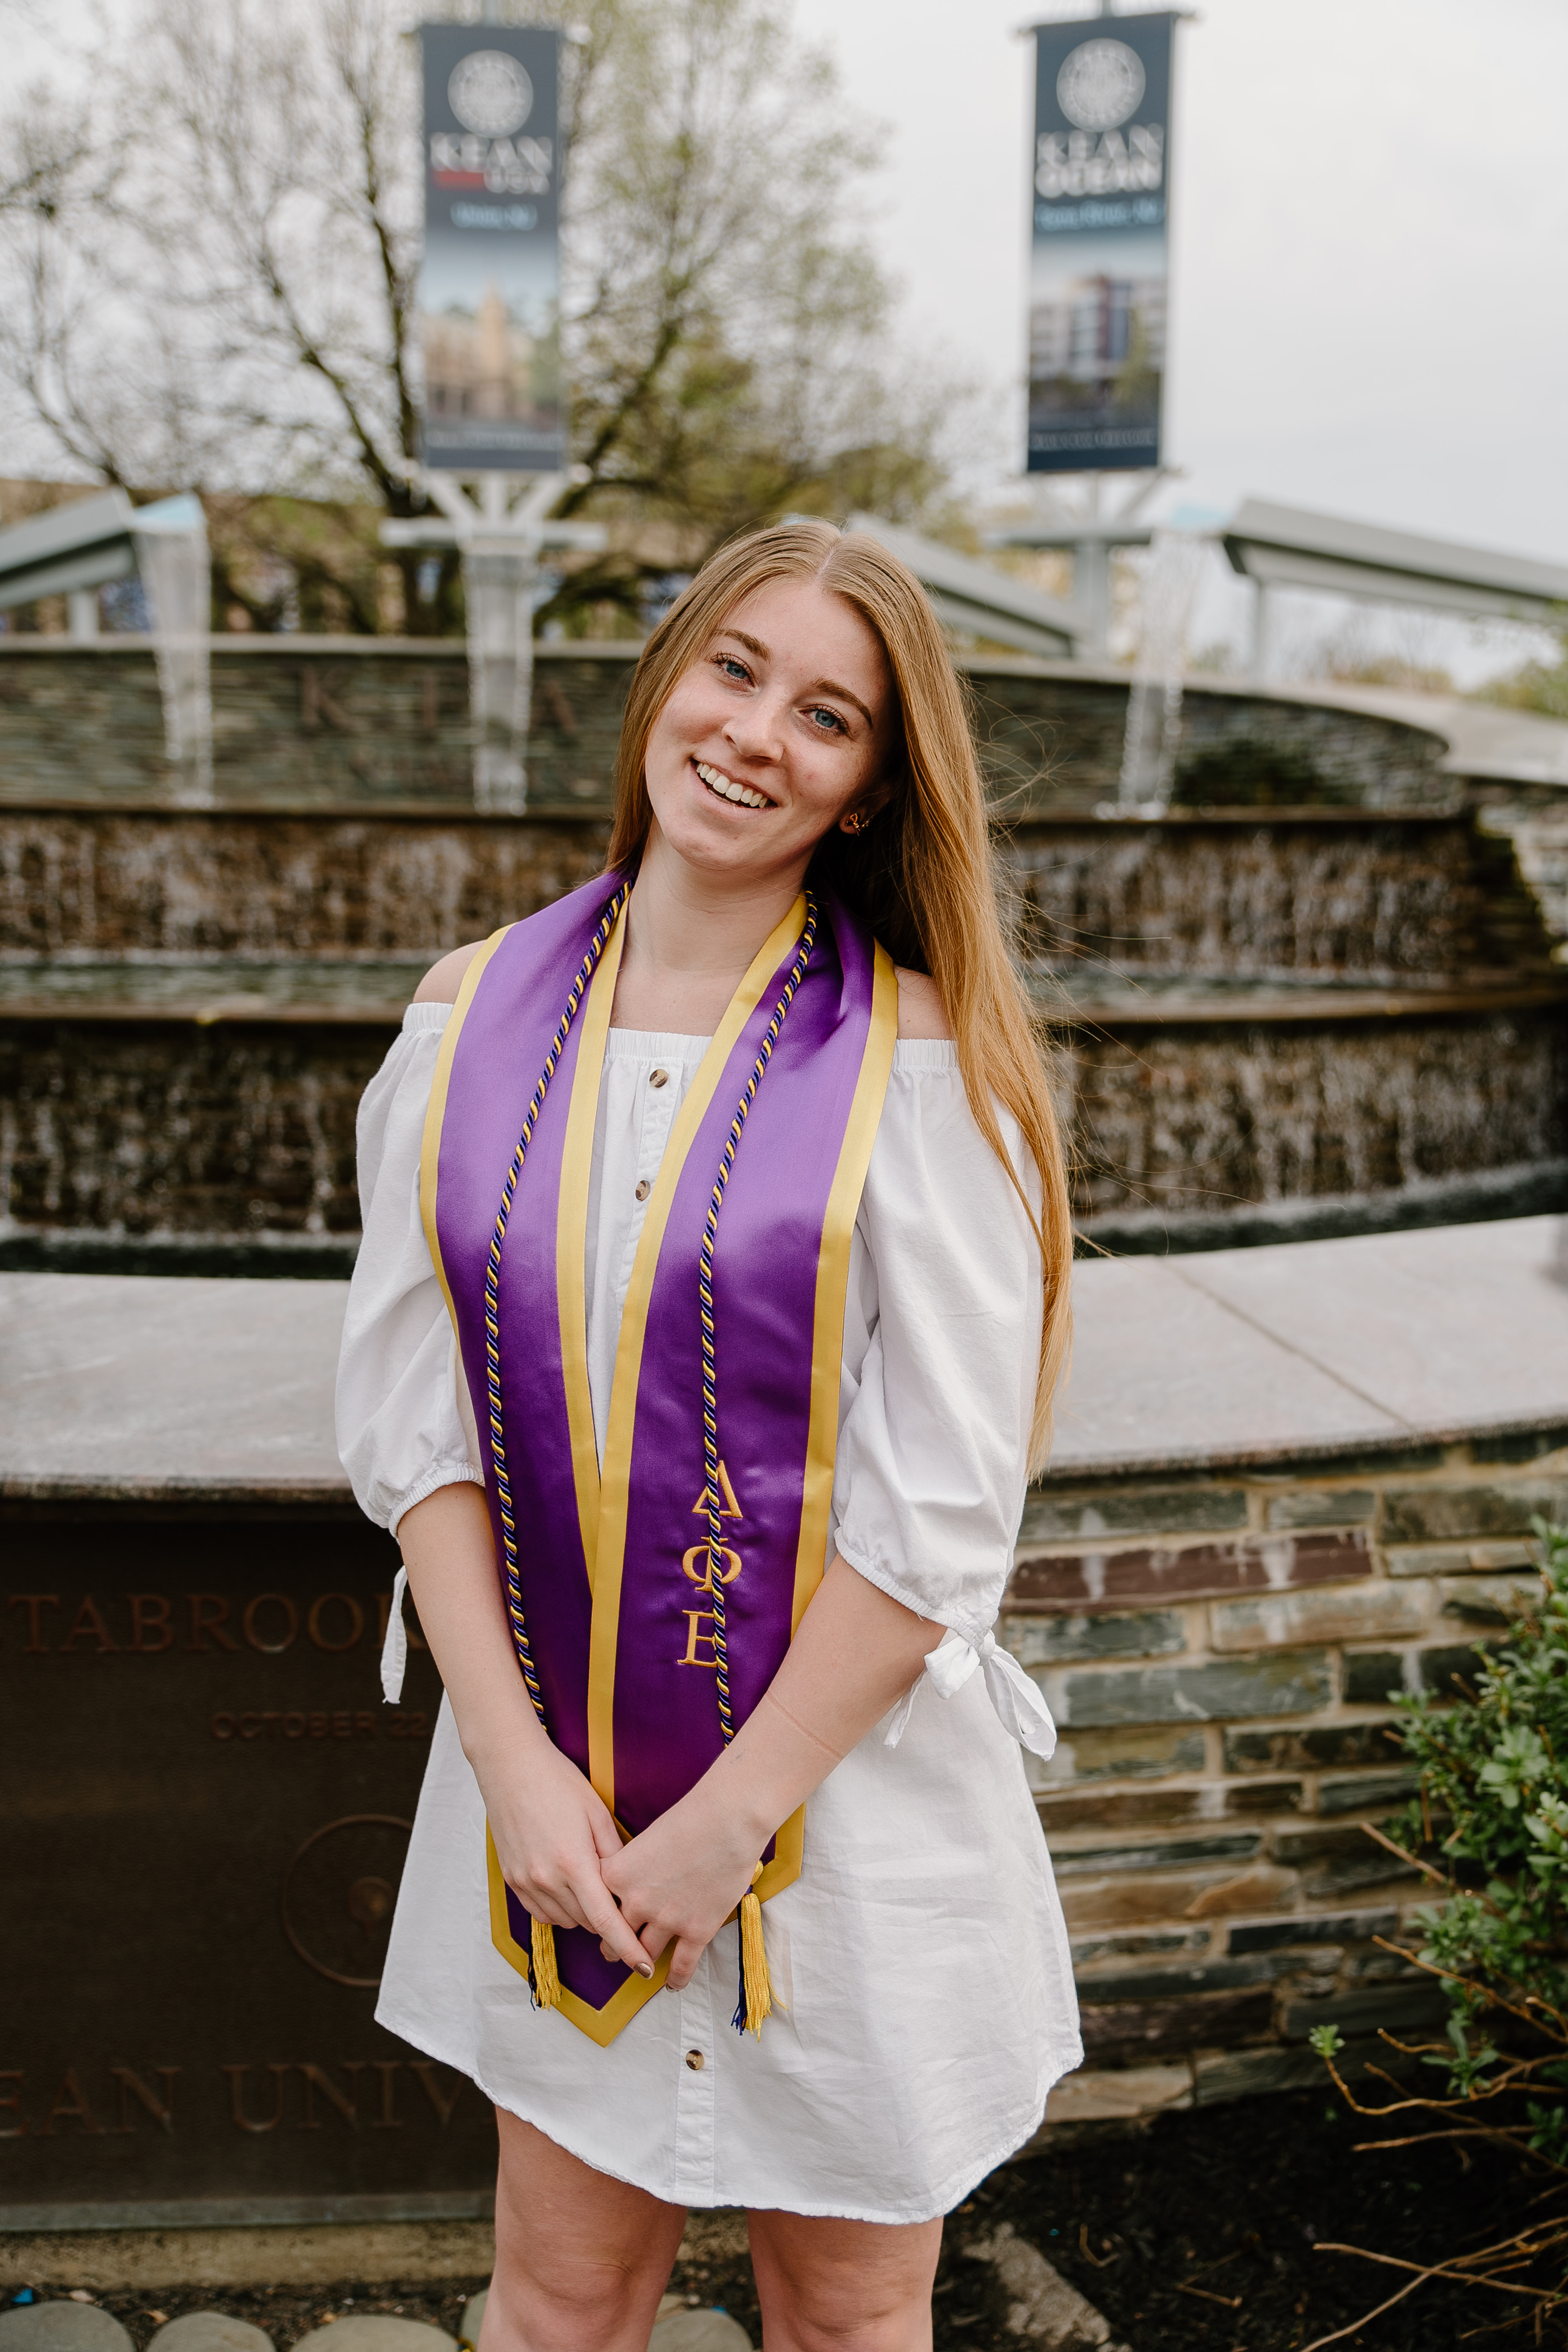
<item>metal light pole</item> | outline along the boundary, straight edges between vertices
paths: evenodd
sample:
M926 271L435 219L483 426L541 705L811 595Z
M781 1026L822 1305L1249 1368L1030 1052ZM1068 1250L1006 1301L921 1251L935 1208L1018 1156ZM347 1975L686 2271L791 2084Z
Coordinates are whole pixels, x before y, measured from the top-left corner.
M1115 547L1149 545L1153 536L1154 525L1136 519L1161 485L1176 475L1178 468L1163 467L1133 478L1132 491L1113 516L1101 516L1101 486L1106 477L1095 470L1081 477L1085 486L1082 505L1071 506L1040 475L1026 478L1037 504L1038 521L985 534L985 546L1068 550L1074 557L1070 606L1080 623L1082 656L1102 661L1108 658L1111 616L1110 551Z
M415 467L409 470L442 515L386 521L380 530L384 545L443 551L456 545L462 555L468 627L473 744L473 789L475 808L494 814L521 814L527 803L527 745L531 701L533 602L540 552L545 545L601 552L606 539L602 525L547 520L547 512L571 478L563 471L532 475L516 505L509 504L513 478L492 472L480 477L480 503L477 506L452 475Z

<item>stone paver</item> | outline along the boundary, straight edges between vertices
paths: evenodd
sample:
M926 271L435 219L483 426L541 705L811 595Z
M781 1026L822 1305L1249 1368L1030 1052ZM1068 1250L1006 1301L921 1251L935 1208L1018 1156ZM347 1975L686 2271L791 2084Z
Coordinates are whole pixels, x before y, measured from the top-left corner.
M5 1363L0 1367L0 1479L13 1491L71 1491L79 1486L119 1493L282 1490L328 1495L347 1492L332 1438L331 1383L348 1286L335 1283L12 1274L0 1276L0 1326L6 1333Z
M751 2339L738 2323L726 2313L714 2309L692 2309L681 2296L668 2294L662 2298L649 2344L649 2352L752 2352ZM470 2347L477 2345L489 2291L488 2287L472 2296L465 2306L460 2326L460 2341ZM383 2352L383 2348L365 2344L361 2352ZM400 2347L386 2346L384 2352L400 2352ZM405 2352L417 2352L417 2347L408 2346ZM201 2352L194 2345L188 2352Z
M649 2352L753 2352L750 2336L735 2319L720 2308L684 2308L672 2311L656 2323L649 2342Z
M1053 1475L1100 1474L1108 1467L1149 1469L1308 1449L1328 1450L1394 1440L1403 1432L1400 1421L1238 1314L1183 1277L1195 1259L1085 1261L1074 1269L1075 1346L1069 1379L1057 1410ZM1294 1244L1306 1257L1301 1278L1310 1281L1310 1254L1326 1244Z
M1068 2284L1031 2244L1017 2236L1011 2223L1001 2223L988 2239L973 2242L963 2249L969 2258L991 2263L1012 2300L1005 2322L1009 2332L1050 2352L1089 2352L1089 2347L1105 2347L1105 2352L1121 2352L1112 2342L1110 2327L1103 2315Z
M1081 1265L1074 1271L1079 1334L1071 1377L1058 1409L1054 1478L1353 1448L1446 1431L1568 1419L1568 1284L1555 1278L1560 1221L1542 1217L1350 1239ZM14 1493L347 1494L331 1444L333 1367L347 1286L336 1283L0 1274L0 1322L8 1341L0 1368L0 1487Z
M295 2352L307 2346L310 2352L456 2352L455 2340L443 2331L425 2323L390 2315L367 2314L352 2315L310 2332L299 2340Z
M214 2311L184 2315L158 2328L148 2343L147 2352L273 2352L272 2339L258 2326L226 2314Z
M91 2304L57 2298L0 2311L0 2352L131 2352L132 2339L126 2329L108 2313Z
M1559 1276L1560 1220L1544 1216L1349 1239L1194 1255L1171 1262L1171 1271L1415 1430L1477 1427L1547 1415L1568 1408L1568 1287Z

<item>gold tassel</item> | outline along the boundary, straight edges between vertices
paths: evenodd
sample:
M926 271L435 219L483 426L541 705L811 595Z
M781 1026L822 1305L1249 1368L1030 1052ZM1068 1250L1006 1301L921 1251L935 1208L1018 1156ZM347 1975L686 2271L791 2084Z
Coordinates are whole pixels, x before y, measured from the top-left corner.
M773 1996L765 1949L761 1903L754 1887L763 1872L760 1862L752 1874L752 1885L742 1898L739 1909L744 2015L743 2029L760 2037L762 2026L773 2009Z
M531 1918L531 1956L533 1993L538 2007L544 2010L558 2009L561 2003L561 1987L557 1969L552 1927L534 1916Z

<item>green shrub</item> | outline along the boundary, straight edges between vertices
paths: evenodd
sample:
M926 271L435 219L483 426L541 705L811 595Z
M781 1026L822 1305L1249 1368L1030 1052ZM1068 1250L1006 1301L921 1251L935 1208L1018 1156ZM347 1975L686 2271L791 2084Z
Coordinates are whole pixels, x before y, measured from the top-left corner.
M1364 2106L1347 2087L1333 2063L1343 2045L1336 2028L1318 2027L1310 2037L1346 2098L1362 2115L1433 2117L1436 2137L1454 2134L1533 2157L1568 2185L1568 1530L1536 1520L1542 1592L1452 1705L1428 1694L1398 1699L1404 1755L1420 1772L1419 1796L1406 1814L1368 1833L1391 1845L1445 1890L1446 1899L1421 1913L1418 1961L1444 1979L1450 2005L1446 2041L1398 2049L1442 2076L1445 2093L1399 2096L1382 2107ZM1568 2229L1556 2191L1549 2191L1517 2238L1455 2259L1443 2274L1501 2285L1501 2271L1535 2297L1538 2315L1568 2302ZM1549 2257L1548 2283L1523 2286L1521 2270Z

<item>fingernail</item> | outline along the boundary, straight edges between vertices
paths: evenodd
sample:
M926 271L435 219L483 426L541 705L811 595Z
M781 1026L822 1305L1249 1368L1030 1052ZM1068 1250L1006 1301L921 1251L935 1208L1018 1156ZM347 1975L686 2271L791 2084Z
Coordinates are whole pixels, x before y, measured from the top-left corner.
M638 1964L638 1972L645 1979L649 1979L653 1976L654 1969L652 1962L646 1959Z

